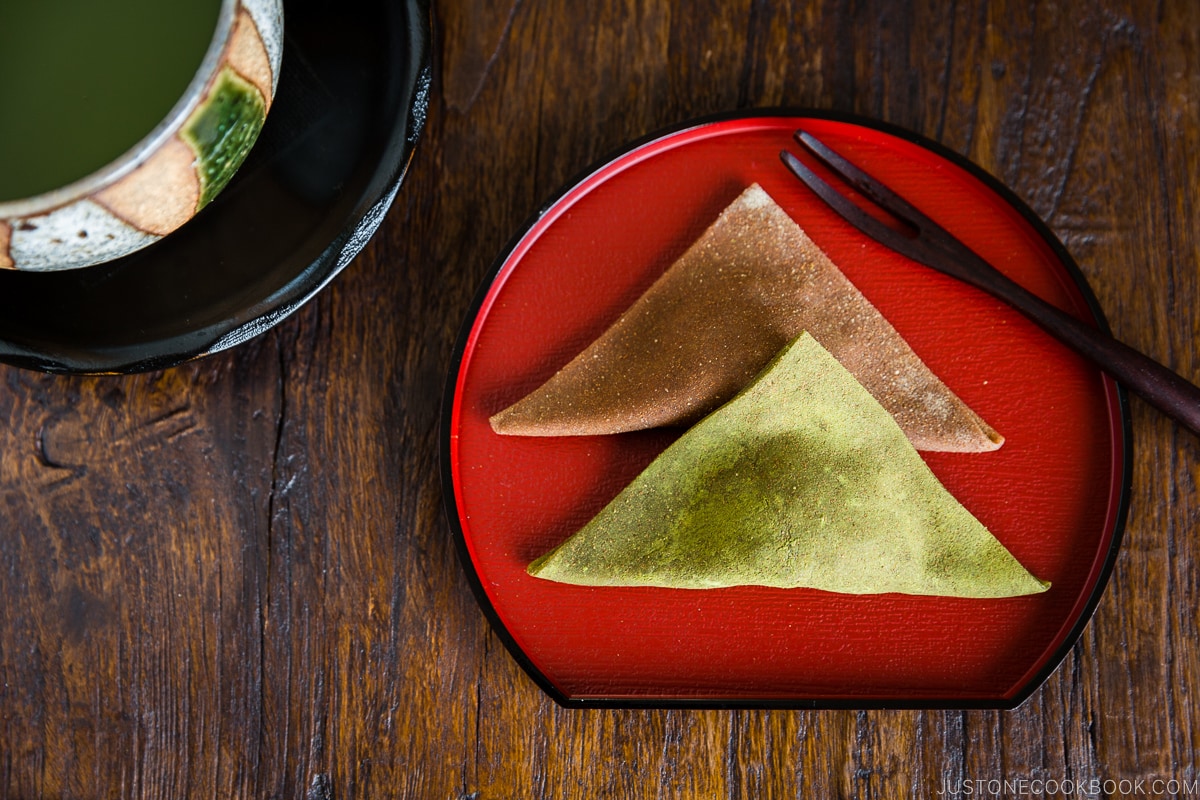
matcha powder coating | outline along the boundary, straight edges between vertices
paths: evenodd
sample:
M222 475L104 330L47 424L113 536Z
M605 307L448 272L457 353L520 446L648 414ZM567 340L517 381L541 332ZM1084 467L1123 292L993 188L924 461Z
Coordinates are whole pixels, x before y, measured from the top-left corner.
M750 584L789 588L806 587L851 594L897 593L973 597L1000 597L1039 593L1049 586L1035 578L939 483L889 413L807 332L796 339L739 395L688 430L578 533L528 567L532 576L580 585L651 586L698 589Z

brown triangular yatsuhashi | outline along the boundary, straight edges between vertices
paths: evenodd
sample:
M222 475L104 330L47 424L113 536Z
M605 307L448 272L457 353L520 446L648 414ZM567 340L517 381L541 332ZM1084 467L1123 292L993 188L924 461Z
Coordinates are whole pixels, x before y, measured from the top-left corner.
M1035 578L941 485L886 410L811 336L804 334L785 350L743 392L680 436L583 529L527 568L533 576L570 584L701 589L740 585L811 588L851 594L899 593L989 598L1039 593L1049 586Z
M758 185L748 188L660 278L606 332L535 391L490 419L493 429L500 434L535 436L596 435L691 423L732 397L801 331L808 331L828 350L890 411L917 449L937 451L979 452L997 449L1003 440L930 371L889 323L805 233Z

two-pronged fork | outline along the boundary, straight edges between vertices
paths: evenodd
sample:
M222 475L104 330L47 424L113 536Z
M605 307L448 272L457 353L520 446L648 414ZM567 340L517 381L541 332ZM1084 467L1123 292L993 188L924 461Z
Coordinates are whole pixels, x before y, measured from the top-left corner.
M895 193L806 132L796 131L795 140L840 178L910 229L911 233L901 232L881 222L848 199L787 150L780 154L785 165L844 219L871 238L909 258L983 290L1004 301L1162 411L1200 435L1200 389L1162 365L1099 330L1085 324L1014 283L959 240Z

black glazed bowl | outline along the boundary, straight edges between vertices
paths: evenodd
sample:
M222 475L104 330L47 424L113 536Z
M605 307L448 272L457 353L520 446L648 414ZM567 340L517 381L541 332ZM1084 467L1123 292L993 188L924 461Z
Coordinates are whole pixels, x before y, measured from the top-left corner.
M125 258L95 267L48 273L0 271L0 361L23 367L59 373L126 373L163 368L237 345L280 322L328 283L362 248L383 220L399 187L424 124L430 81L430 12L428 0L284 0L286 30L282 70L274 106L249 158L224 192L192 220L160 242Z

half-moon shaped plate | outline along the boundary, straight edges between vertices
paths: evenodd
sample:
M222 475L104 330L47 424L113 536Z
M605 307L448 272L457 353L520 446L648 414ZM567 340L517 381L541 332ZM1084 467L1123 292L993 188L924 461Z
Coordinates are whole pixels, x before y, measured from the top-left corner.
M1056 668L1085 625L1107 581L1124 523L1129 477L1129 422L1120 387L998 300L916 264L863 237L820 202L781 165L778 155L801 126L883 180L1020 283L1094 326L1106 326L1091 293L1065 249L1036 216L1009 191L967 160L914 134L858 118L811 112L754 113L694 123L643 141L596 168L543 208L499 259L465 323L447 384L441 440L447 513L468 574L495 629L539 685L568 705L858 707L1014 707ZM643 469L679 432L658 430L599 437L524 438L495 435L487 418L538 386L611 324L746 186L756 181L768 191L883 313L938 376L1007 438L1000 451L981 454L922 453L944 485L1034 574L1053 585L1042 595L994 600L886 595L865 596L750 586L708 590L568 586L530 577L525 566L579 529Z

